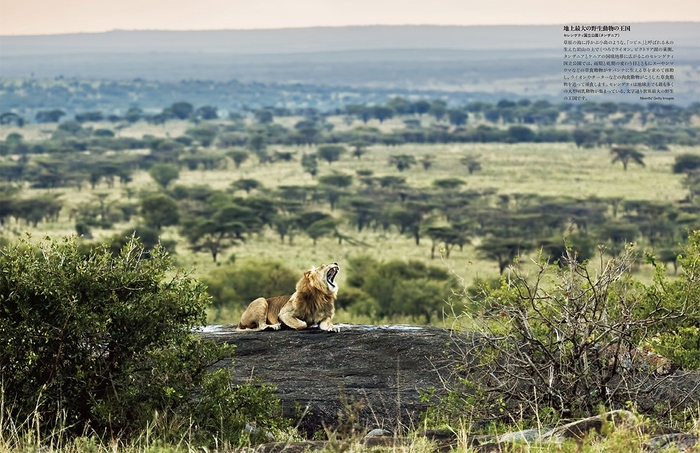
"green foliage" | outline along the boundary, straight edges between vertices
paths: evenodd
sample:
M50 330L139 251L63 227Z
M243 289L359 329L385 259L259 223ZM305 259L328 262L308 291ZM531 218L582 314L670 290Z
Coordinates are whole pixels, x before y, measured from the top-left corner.
M696 231L689 236L688 241L683 247L678 262L682 270L680 277L670 282L659 264L655 277L655 285L651 286L648 291L644 313L655 313L658 309L678 314L668 320L654 330L654 336L652 340L652 346L661 355L668 358L685 369L700 369L700 311L700 232ZM650 257L651 262L655 264L654 257Z
M345 147L340 145L323 145L318 148L316 155L320 158L327 161L330 165L331 163L339 160L341 155L347 151Z
M661 266L657 266L656 282L646 287L631 277L630 270L635 264L636 257L633 246L626 247L622 254L611 259L601 259L599 267L580 262L570 248L555 267L544 260L526 272L514 267L507 279L503 278L500 287L483 285L469 296L465 316L469 320L470 332L460 339L462 349L469 352L455 366L461 382L441 397L442 416L454 421L463 417L491 418L506 417L510 409L517 408L527 417L534 414L533 409L547 408L558 416L574 417L594 415L599 405L612 408L622 408L642 395L649 375L667 372L668 367L644 350L650 344L660 353L686 368L698 368L700 356L700 284L700 233L693 233L682 252L683 275L669 283Z
M477 159L478 156L467 156L459 160L461 164L467 167L469 174L473 174L474 171L479 171L482 169L481 164Z
M237 150L233 150L228 152L227 154L233 161L236 168L240 168L241 164L246 161L249 157L249 153L241 148Z
M417 162L414 156L403 154L405 155L393 155L390 157L389 164L396 167L399 171L403 171L409 168L417 163Z
M263 186L261 182L255 179L248 179L244 178L235 181L231 183L230 187L235 190L242 190L249 194L251 190L261 189Z
M166 194L158 193L146 195L141 201L140 212L147 225L155 228L159 231L163 226L176 225L179 221L180 217L177 202Z
M192 427L196 436L209 445L218 439L239 443L244 422L256 422L260 428L280 424L274 399L269 388L254 386L232 387L230 371L208 372L210 365L230 356L232 348L201 340L192 330L204 324L209 299L202 285L185 273L173 271L170 258L161 248L155 247L146 260L142 246L131 240L115 258L106 247L98 247L85 256L79 250L75 240L70 238L59 242L46 240L35 247L23 240L0 251L0 362L5 402L12 402L4 408L15 421L39 416L44 430L62 429L77 435L87 432L133 434L144 430L156 412L185 422L173 425L170 435L175 438L182 436ZM222 401L238 403L223 406Z
M364 256L350 260L347 281L349 289L339 304L359 314L370 315L380 318L400 314L424 319L428 324L445 304L445 300L451 293L449 275L443 269L426 265L417 261L392 261L382 263L370 257Z
M193 138L203 146L207 147L211 145L218 134L218 130L214 127L210 126L199 126L199 127L188 129L185 133L189 136Z
M301 161L301 165L305 172L309 173L313 177L315 177L318 171L318 160L316 154L303 154Z
M687 153L676 156L674 164L672 168L673 173L682 173L694 171L700 169L700 155L694 154L689 154Z
M149 173L153 180L157 182L162 188L166 188L171 182L179 178L179 170L176 165L168 164L156 164L150 169Z
M615 147L611 149L611 153L614 157L613 158L612 163L620 162L623 164L623 168L626 172L629 162L633 162L641 166L645 166L643 159L644 159L644 154L638 151L634 148L628 147Z
M172 117L183 120L188 118L193 114L194 109L191 103L185 102L176 102L169 107L163 110L163 115L166 117Z
M256 261L244 264L229 264L219 267L209 274L203 281L207 286L207 291L212 297L213 305L219 309L223 308L244 307L258 297L271 297L293 293L298 277L294 272L281 263L272 261Z

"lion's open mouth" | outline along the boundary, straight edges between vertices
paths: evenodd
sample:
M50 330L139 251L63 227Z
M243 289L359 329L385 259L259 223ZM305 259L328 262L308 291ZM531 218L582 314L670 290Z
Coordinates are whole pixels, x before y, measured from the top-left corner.
M335 266L331 268L327 271L327 273L326 278L328 283L332 286L335 286L334 281L335 278L339 270L339 266Z

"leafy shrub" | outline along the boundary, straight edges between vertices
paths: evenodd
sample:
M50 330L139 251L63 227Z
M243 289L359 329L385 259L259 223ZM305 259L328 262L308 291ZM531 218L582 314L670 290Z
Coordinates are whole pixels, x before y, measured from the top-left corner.
M292 294L295 290L296 283L300 276L280 263L271 261L251 262L243 265L235 264L224 265L211 272L204 280L208 292L212 297L214 306L218 308L244 306L259 297L270 297L280 295Z
M260 428L272 428L282 424L270 387L253 385L233 386L229 369L224 368L214 373L208 371L211 365L230 356L233 347L202 341L192 330L204 324L209 301L202 284L180 271L173 273L168 255L161 247L155 247L147 260L141 245L132 239L115 258L106 246L95 249L86 256L80 253L75 238L60 242L46 240L35 247L23 240L0 250L0 374L11 418L20 421L39 416L46 430L60 428L79 435L91 429L97 433L130 434L143 430L156 414L183 421L169 434L182 437L185 431L210 444L215 439L239 442L245 422L256 422ZM213 416L223 423L213 423ZM66 426L56 426L62 419Z
M656 264L657 270L655 277L655 285L650 287L646 299L645 313L653 314L661 310L671 314L666 320L653 331L654 335L652 345L657 352L685 369L700 369L700 310L700 231L695 231L689 236L688 241L683 248L678 263L682 270L678 279L670 281L665 277L663 264Z
M610 259L601 257L599 267L579 262L571 249L555 266L545 262L535 263L537 267L528 271L512 267L509 277L495 290L485 284L474 302L480 302L482 309L477 311L473 302L464 315L473 331L459 338L464 356L459 359L455 369L460 379L445 398L452 403L453 414L441 414L447 419L463 417L470 409L477 412L476 417L490 419L503 417L515 410L527 417L546 407L561 417L593 415L598 407L621 408L638 397L658 370L648 359L642 348L652 339L651 335L657 331L657 338L665 338L667 347L675 346L677 326L690 327L698 323L700 292L697 283L700 265L692 265L685 282L681 278L676 288L666 283L646 287L631 277L630 270L637 260L634 248L629 245L620 255ZM700 235L695 235L686 265L700 258Z
M429 266L417 261L405 261L396 260L385 263L381 263L370 257L361 257L350 260L347 283L351 289L345 290L341 304L360 314L370 315L374 313L378 318L405 315L415 317L423 317L428 324L444 304L447 297L451 294L450 285L451 281L447 272L440 268Z

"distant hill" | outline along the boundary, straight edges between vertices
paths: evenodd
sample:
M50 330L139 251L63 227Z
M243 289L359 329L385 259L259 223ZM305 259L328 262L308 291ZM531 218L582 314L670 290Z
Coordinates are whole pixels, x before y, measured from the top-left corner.
M217 53L241 55L284 54L365 50L414 49L486 50L562 49L562 25L524 26L371 26L325 27L255 30L177 31L112 31L104 33L95 33L31 36L0 36L0 52L3 56L20 55L83 54L110 52L115 54L130 53ZM648 39L673 39L680 45L700 47L700 24L691 22L673 23L646 23L632 24L632 32Z
M143 79L172 82L191 80L258 82L272 84L301 84L389 90L431 90L467 93L504 93L510 96L538 97L559 100L562 88L563 25L543 26L369 26L255 30L189 31L115 31L100 33L33 36L0 36L0 78L67 78L121 80ZM674 40L677 100L684 103L700 100L700 23L633 23L631 35L637 38Z

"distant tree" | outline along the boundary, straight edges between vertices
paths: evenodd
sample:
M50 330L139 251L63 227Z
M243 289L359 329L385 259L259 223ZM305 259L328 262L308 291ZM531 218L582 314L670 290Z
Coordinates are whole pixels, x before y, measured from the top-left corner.
M467 124L468 114L464 110L458 109L452 109L447 112L450 123L455 126L461 126Z
M405 99L401 97L393 97L387 101L386 105L391 109L398 115L405 115L409 114L413 112L413 106L410 102Z
M176 165L168 164L163 164L159 163L152 166L149 172L149 174L161 187L165 189L171 182L179 178L179 170Z
M35 120L39 123L52 123L59 122L60 118L66 114L61 110L55 109L53 110L45 111L41 111L37 112L35 116Z
M489 121L493 123L498 123L501 117L501 113L499 109L489 108L483 112L484 118Z
M356 225L359 233L366 227L376 220L379 212L377 202L371 199L355 196L346 202L346 212L349 216L349 221L351 225Z
M517 238L506 238L488 237L482 241L482 243L475 248L482 257L489 260L496 261L499 268L499 273L502 274L506 267L513 262L515 258L529 250L531 246L526 242Z
M258 123L265 124L273 123L274 117L272 110L268 109L259 109L255 111L254 115Z
M261 182L255 179L240 179L231 183L231 187L235 190L243 190L247 193L250 193L251 190L256 190L262 188L263 186Z
M422 115L429 112L430 110L431 105L428 101L424 100L418 100L420 101L416 101L413 105L413 110L420 115Z
M148 195L141 200L140 211L146 225L154 228L160 231L163 226L175 225L178 224L180 218L178 205L176 201L170 197L162 193L158 193Z
M212 215L204 217L191 217L182 222L182 228L181 232L187 239L195 251L206 250L210 252L215 263L218 256L223 250L244 240L244 234L255 230L259 220L252 218L253 214L250 209L236 205L230 204L218 208Z
M395 188L399 187L404 186L406 182L406 178L392 175L387 176L379 177L378 181L381 187L386 188Z
M324 236L326 236L336 231L336 220L329 216L322 219L316 221L306 227L305 230L306 234L313 240L313 244L316 245L318 239Z
M175 118L183 120L188 119L192 115L194 111L194 107L190 103L186 102L176 102L166 109L167 113L165 112L163 113L167 115L171 115Z
M363 140L354 140L348 144L353 147L352 156L357 158L359 160L361 159L362 155L366 154L369 143Z
M425 235L429 237L432 241L431 248L431 259L435 259L435 252L438 244L442 243L446 259L449 258L451 251L455 245L461 245L467 242L467 236L462 232L449 226L431 226L426 228L425 229Z
M309 173L314 178L318 172L318 160L316 154L303 154L301 161L301 165L305 172Z
M430 113L434 116L437 121L441 121L444 117L447 112L447 105L445 101L439 100L434 100L430 106Z
M366 124L372 116L372 109L367 107L363 104L350 104L345 106L345 110L349 115L354 115L361 120Z
M234 164L237 169L240 168L241 164L246 161L249 157L249 153L242 149L236 149L228 152L227 155L229 157L233 160Z
M389 164L396 166L399 171L403 171L409 168L417 163L415 157L410 155L392 155L389 160Z
M125 113L124 118L127 122L132 123L134 123L140 120L144 117L144 113L143 110L137 107L132 107Z
M676 156L674 164L672 168L673 173L685 173L695 171L700 169L700 155L694 154L690 154L687 153Z
M75 121L80 122L98 122L104 120L104 117L101 111L92 111L90 112L86 112L80 113L75 115Z
M319 134L319 130L316 125L315 121L309 120L303 120L296 123L294 127L297 132L300 144L306 144L310 145L316 142Z
M217 127L205 126L201 126L194 128L188 129L185 133L199 142L203 147L208 147L212 144L218 133Z
M422 229L426 215L433 209L430 205L423 203L411 202L403 206L397 207L389 211L389 218L392 224L395 224L401 234L410 234L414 239L416 245L420 245L420 239L422 235Z
M26 121L19 115L15 113L11 112L7 112L0 114L0 124L6 125L15 123L14 124L19 127L23 127Z
M482 169L481 164L478 160L476 156L467 156L460 159L461 164L467 167L469 174L473 174L474 171L479 171Z
M353 176L339 173L335 173L323 176L319 178L318 183L340 188L344 188L348 187L352 184Z
M21 134L14 132L12 132L6 136L5 141L6 143L14 145L22 142L24 138Z
M536 135L534 131L528 127L524 126L510 126L507 132L507 137L508 141L514 143L527 142L531 142L535 140Z
M113 137L116 135L115 134L112 130L108 129L97 129L93 131L92 135L96 137Z
M634 148L628 147L613 147L610 153L614 156L611 163L621 162L623 165L623 169L626 171L629 163L632 162L636 163L641 166L645 166L643 159L645 155L638 151Z
M276 215L273 219L273 227L274 229L280 237L282 243L284 243L285 237L289 237L289 245L293 244L294 233L295 233L299 226L299 216L294 214L289 215Z
M434 155L425 155L420 161L424 169L424 170L428 170L432 167L435 157Z
M611 221L605 223L598 228L597 235L598 239L609 246L609 251L612 256L616 256L624 250L625 245L635 241L640 234L639 228L632 223L620 221Z
M438 187L436 188L450 190L455 189L466 184L464 180L457 178L448 178L444 179L433 180L433 186Z
M80 123L76 121L66 121L58 125L57 130L65 132L72 135L76 135L83 129Z
M574 141L577 147L581 147L582 146L586 147L590 147L594 145L598 140L598 133L590 130L582 129L576 129L571 133Z
M330 165L331 163L339 160L341 155L347 151L345 147L341 145L323 145L318 148L316 155L320 158L326 160Z
M196 110L194 114L195 118L203 120L211 120L218 119L218 114L217 109L218 108L207 105L200 107Z
M267 143L266 139L264 135L259 133L251 136L248 141L248 146L256 155L258 159L261 164L270 162L271 159L267 151Z
M381 122L382 124L384 120L389 119L393 117L395 112L392 108L385 106L374 106L372 110L373 116Z

